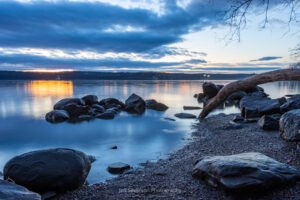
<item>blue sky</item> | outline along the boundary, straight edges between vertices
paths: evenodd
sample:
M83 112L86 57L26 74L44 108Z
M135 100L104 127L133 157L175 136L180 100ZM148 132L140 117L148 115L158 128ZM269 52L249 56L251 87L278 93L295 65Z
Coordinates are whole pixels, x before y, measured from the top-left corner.
M264 18L264 13L261 7L256 7L255 0L248 17L247 27L241 31L241 42L230 40L231 32L224 18L229 7L228 0L176 0L91 0L87 1L73 0L40 1L34 0L12 1L0 1L0 70L56 69L60 68L87 71L141 71L184 72L188 73L199 72L224 73L247 72L260 72L282 68L298 60L290 56L290 50L296 46L300 38L299 22L287 23L289 15L289 8L277 5L277 0L272 2L269 14L269 22L266 28L261 29ZM296 15L299 10L299 1L296 7Z

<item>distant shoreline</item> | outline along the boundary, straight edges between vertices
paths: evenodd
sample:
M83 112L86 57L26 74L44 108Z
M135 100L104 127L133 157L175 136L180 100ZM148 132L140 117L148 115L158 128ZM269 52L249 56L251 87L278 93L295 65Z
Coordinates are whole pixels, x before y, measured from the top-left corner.
M209 80L237 80L245 78L255 74L215 74L199 73L195 74L177 73L172 73L150 72L120 72L116 73L112 72L89 72L79 71L69 72L47 73L32 72L10 71L0 71L0 80L204 80L202 81Z

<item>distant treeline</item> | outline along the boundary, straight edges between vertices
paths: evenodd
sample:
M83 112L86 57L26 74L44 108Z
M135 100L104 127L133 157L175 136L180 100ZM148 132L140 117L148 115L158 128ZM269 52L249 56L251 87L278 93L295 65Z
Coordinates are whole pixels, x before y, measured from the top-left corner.
M209 74L209 75L202 73L193 74L177 73L170 73L148 72L119 72L115 73L111 72L82 72L78 71L72 72L47 73L29 72L4 71L0 71L0 80L230 80L241 79L250 76L254 74Z

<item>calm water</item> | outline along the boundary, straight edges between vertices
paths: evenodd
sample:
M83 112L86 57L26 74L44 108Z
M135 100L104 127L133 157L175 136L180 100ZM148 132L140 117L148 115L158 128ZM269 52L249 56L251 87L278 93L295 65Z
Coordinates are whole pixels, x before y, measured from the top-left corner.
M174 118L173 115L178 112L183 112L183 105L195 106L199 105L193 97L195 93L201 92L201 81L196 81L0 81L1 96L0 101L0 170L8 160L16 155L30 151L40 149L62 147L73 148L98 157L94 164L87 180L91 183L100 182L113 176L106 171L106 167L113 162L124 162L136 166L141 162L162 158L172 151L182 146L191 133L191 125L195 120L185 120L178 119L174 122L162 119L168 117ZM56 124L47 123L44 119L45 114L51 110L56 101L68 97L81 97L88 94L94 94L100 98L114 97L124 101L131 93L135 93L146 99L153 98L168 105L169 109L165 112L160 112L148 110L141 116L129 115L123 112L113 120L97 120L75 124L64 123ZM300 82L278 82L263 85L267 93L275 98L290 94L300 93ZM222 112L227 113L239 112L238 108L232 107L216 110L213 114ZM229 81L214 81L219 84L225 84ZM114 145L118 145L117 151L109 148ZM200 111L186 111L198 115Z

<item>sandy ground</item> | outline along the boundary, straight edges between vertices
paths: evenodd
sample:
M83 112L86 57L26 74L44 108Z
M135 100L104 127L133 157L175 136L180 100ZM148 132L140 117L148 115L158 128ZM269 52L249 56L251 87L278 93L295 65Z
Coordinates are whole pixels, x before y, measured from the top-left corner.
M181 149L173 153L167 158L154 163L146 162L139 168L131 170L125 174L106 182L83 187L75 191L60 195L57 199L62 200L81 199L79 200L102 199L106 200L111 199L203 199L207 200L220 199L300 199L300 183L292 187L280 188L259 196L251 196L252 194L246 197L234 196L225 192L220 189L211 187L204 182L193 177L191 173L195 162L203 156L214 155L228 155L245 152L260 152L281 162L289 164L300 169L300 152L297 148L297 144L283 141L280 137L278 131L264 131L260 129L256 123L251 123L243 124L243 128L235 129L228 123L235 115L227 115L221 114L216 116L210 117L204 120L195 122L194 127L190 142Z

